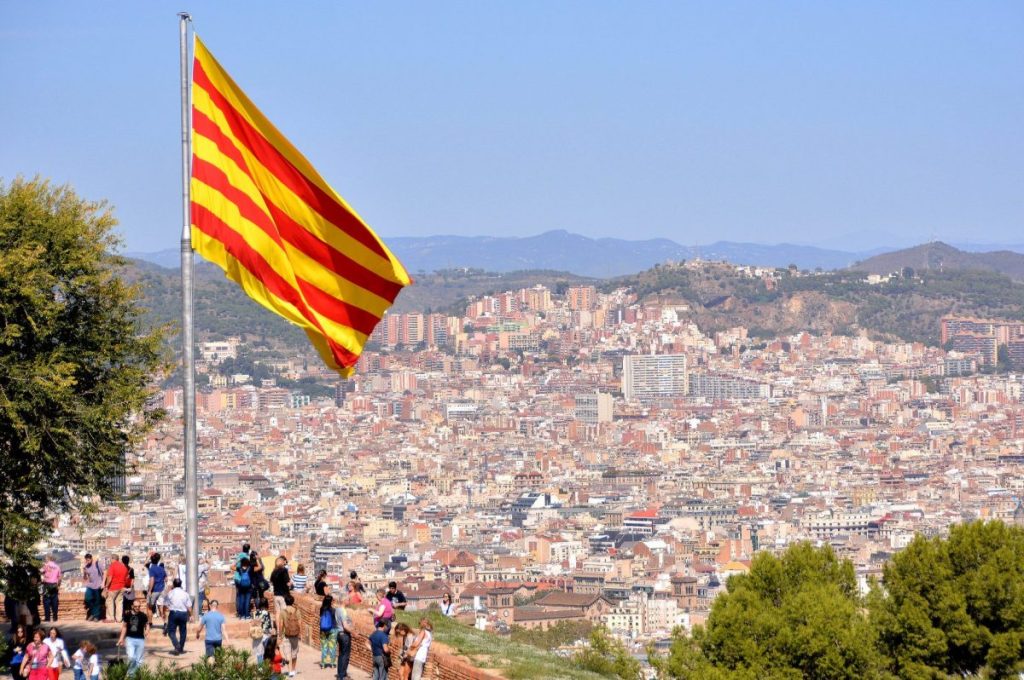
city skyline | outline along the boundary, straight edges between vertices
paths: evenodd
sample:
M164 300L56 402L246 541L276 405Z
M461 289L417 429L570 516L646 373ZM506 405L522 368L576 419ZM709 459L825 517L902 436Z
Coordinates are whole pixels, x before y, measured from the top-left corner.
M1024 53L1015 35L1023 10L1009 3L972 8L910 4L900 6L695 8L656 4L641 12L610 5L483 7L455 3L426 10L412 5L376 8L328 4L305 5L282 15L266 4L193 4L196 27L253 96L382 236L465 235L528 235L559 228L590 236L666 237L688 245L718 240L810 243L824 247L899 246L936 238L950 242L1015 243L1023 212L1016 188L1024 177L1019 131ZM0 153L0 177L41 174L115 206L128 251L151 251L174 247L178 231L176 18L170 9L117 3L90 8L41 4L11 6L1 56L15 94L0 118L14 134Z

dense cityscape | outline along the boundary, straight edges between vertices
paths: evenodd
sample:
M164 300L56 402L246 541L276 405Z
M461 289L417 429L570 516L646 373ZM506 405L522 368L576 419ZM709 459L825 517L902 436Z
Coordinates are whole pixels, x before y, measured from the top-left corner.
M689 306L671 298L639 300L628 288L602 293L590 285L555 291L539 286L472 299L461 316L430 313L388 314L378 327L353 379L338 381L312 357L261 361L251 341L236 336L202 341L199 373L200 546L214 585L229 584L238 546L245 543L314 573L325 568L336 588L354 569L369 586L398 580L413 610L430 608L449 592L464 622L501 634L519 628L545 629L564 621L599 623L636 650L703 622L730 575L746 573L757 550L779 552L800 540L828 545L853 562L862 590L915 534L940 535L952 524L980 518L1023 524L1024 375L992 369L1006 346L1017 360L1022 324L948 317L942 320L943 347L805 332L778 338L753 337L743 326L708 334L691 322ZM123 484L127 500L84 523L62 516L46 548L70 554L130 554L140 563L155 550L172 566L183 559L181 391L172 385L158 395L170 416L138 450ZM697 261L677 267L731 266L738 274L770 281L779 271ZM316 396L278 383L333 385L334 395ZM257 367L251 374L221 370L245 365Z

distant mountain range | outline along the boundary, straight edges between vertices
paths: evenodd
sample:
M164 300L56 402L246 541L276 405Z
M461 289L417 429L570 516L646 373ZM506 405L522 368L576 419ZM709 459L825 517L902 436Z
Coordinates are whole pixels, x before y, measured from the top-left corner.
M794 263L802 269L838 269L883 251L879 249L862 252L850 252L789 244L769 245L721 241L704 246L685 246L668 239L631 240L614 238L593 238L558 230L527 237L454 236L392 237L385 241L411 273L470 268L499 273L526 270L557 270L588 277L604 278L629 274L669 261L689 260L697 257L743 264L784 267ZM177 268L180 256L177 248L154 252L128 252L127 256L171 268Z
M613 238L592 238L560 230L527 237L454 236L392 237L385 240L412 274L467 268L499 273L527 270L547 270L568 272L585 277L606 278L634 273L668 261L690 260L698 258L742 264L781 267L794 264L801 269L844 269L860 261L888 272L889 262L900 262L905 257L895 253L911 253L926 246L896 251L890 260L881 259L894 248L877 248L856 252L785 243L772 245L719 241L705 246L685 246L668 239L633 240ZM945 262L994 262L977 268L1006 272L994 260L1015 255L1011 250L1024 251L1024 246L1003 246L1006 257L998 253L977 253L978 259L972 260L972 252L987 247L979 244L963 244L963 251L941 244L961 254L957 257L941 256ZM176 269L180 257L177 248L149 253L126 253L130 257Z
M1019 281L1024 280L1024 255L1010 250L999 250L988 252L969 252L941 242L933 242L906 249L876 255L854 265L853 269L879 274L902 272L906 267L916 271L973 270L997 272Z

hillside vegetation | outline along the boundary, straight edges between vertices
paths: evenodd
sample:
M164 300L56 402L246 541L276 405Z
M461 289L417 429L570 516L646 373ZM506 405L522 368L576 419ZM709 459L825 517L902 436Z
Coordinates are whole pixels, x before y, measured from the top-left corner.
M690 306L693 319L705 333L743 324L755 336L770 337L803 331L848 334L864 330L876 336L937 344L939 340L939 319L946 313L1024 319L1024 285L996 272L961 270L930 270L910 272L881 283L868 284L865 271L840 271L798 276L785 270L772 286L761 279L741 274L732 265L708 264L701 267L663 266L629 277L621 277L605 283L604 288L630 287L641 299L677 300Z

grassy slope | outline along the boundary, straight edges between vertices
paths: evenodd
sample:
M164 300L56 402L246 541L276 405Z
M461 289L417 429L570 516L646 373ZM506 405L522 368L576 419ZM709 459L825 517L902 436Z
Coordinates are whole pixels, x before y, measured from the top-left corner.
M603 676L574 668L572 661L524 644L511 642L506 638L470 627L447 618L436 612L426 614L431 621L437 641L451 648L480 668L493 669L509 680L523 680L541 678L556 680L597 680ZM399 613L398 619L416 628L423 612Z

